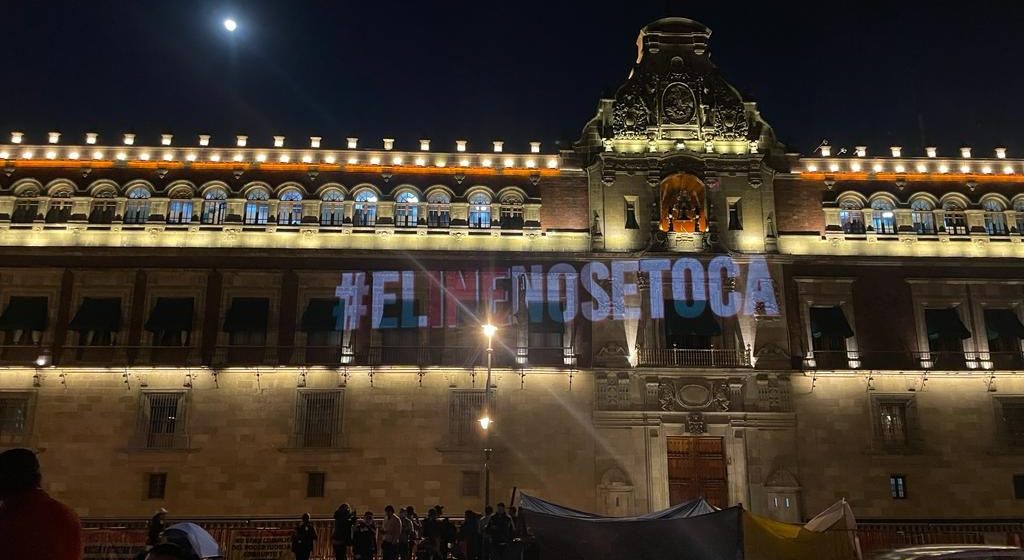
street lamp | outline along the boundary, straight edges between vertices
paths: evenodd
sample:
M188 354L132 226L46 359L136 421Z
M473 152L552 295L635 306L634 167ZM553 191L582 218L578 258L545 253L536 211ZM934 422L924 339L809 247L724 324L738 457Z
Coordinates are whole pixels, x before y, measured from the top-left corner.
M483 332L487 339L487 346L486 350L487 360L487 371L484 396L484 404L483 415L478 421L484 432L484 475L485 479L484 492L484 509L490 504L490 478L489 463L492 450L489 446L489 426L493 423L489 413L492 366L493 349L492 340L494 335L497 331L497 327L487 322L483 327Z

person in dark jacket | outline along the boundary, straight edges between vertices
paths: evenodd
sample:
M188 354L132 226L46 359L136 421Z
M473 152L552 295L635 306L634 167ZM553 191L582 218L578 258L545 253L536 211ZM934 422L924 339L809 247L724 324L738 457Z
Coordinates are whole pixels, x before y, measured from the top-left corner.
M372 512L366 511L363 518L358 521L353 528L353 552L354 560L372 560L377 551L377 529Z
M347 503L342 503L334 514L334 528L331 536L333 549L336 560L347 560L349 548L352 546L352 537L353 527L357 520L355 514Z
M471 510L466 510L464 514L464 519L463 523L459 528L457 538L459 544L461 555L464 560L478 560L479 550L479 515Z
M422 523L422 536L424 540L420 545L426 547L430 550L432 558L438 559L442 558L441 553L441 523L436 508L431 508Z
M165 508L160 508L150 520L147 527L147 546L151 547L161 543L161 534L165 528L165 519L167 512Z
M490 543L490 556L492 560L500 560L503 556L505 550L512 541L514 536L515 529L513 521L506 511L504 503L498 503L495 511L488 522L486 530Z
M310 514L303 514L301 523L295 529L292 536L292 544L291 548L297 560L308 560L314 549L318 536L316 531L310 521Z

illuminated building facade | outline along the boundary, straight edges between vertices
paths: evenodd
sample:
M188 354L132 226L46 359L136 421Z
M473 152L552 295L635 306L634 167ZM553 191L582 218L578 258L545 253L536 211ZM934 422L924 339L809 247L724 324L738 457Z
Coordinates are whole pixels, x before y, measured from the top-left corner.
M326 514L342 501L379 511L385 503L448 506L451 511L482 507L482 448L491 447L492 502L506 497L513 486L578 508L622 515L653 510L701 495L720 505L739 503L782 520L797 521L845 496L862 517L1003 518L1015 515L1024 496L1024 357L1022 351L1024 164L997 148L992 157L966 149L952 155L907 150L787 153L753 103L742 98L709 61L707 27L674 17L643 28L636 65L613 99L603 99L573 149L548 154L536 143L519 153L498 142L481 151L461 141L449 152L422 140L415 150L400 150L390 138L369 149L350 137L337 148L320 136L293 148L281 136L262 148L243 135L218 146L207 136L184 148L170 134L147 146L128 133L113 146L88 133L82 143L64 143L56 132L38 143L17 132L1 147L0 206L0 445L39 448L49 490L88 517L142 516L163 505L180 516ZM496 321L493 391L484 392L486 321ZM485 434L475 421L485 407L495 422Z

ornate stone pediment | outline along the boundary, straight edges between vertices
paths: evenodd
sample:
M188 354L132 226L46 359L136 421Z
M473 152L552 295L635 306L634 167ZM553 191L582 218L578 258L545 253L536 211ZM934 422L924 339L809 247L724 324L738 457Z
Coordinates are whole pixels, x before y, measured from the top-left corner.
M729 382L725 380L712 380L700 378L682 378L680 379L662 379L657 385L657 405L660 410L669 412L692 411L722 412L734 409L733 397Z

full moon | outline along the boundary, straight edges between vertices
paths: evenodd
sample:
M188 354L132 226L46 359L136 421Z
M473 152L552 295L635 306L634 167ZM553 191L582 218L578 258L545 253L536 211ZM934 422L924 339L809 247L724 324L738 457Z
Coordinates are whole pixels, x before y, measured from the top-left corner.
M224 20L223 23L225 29L230 32L234 32L237 28L237 24L235 20L229 18Z

